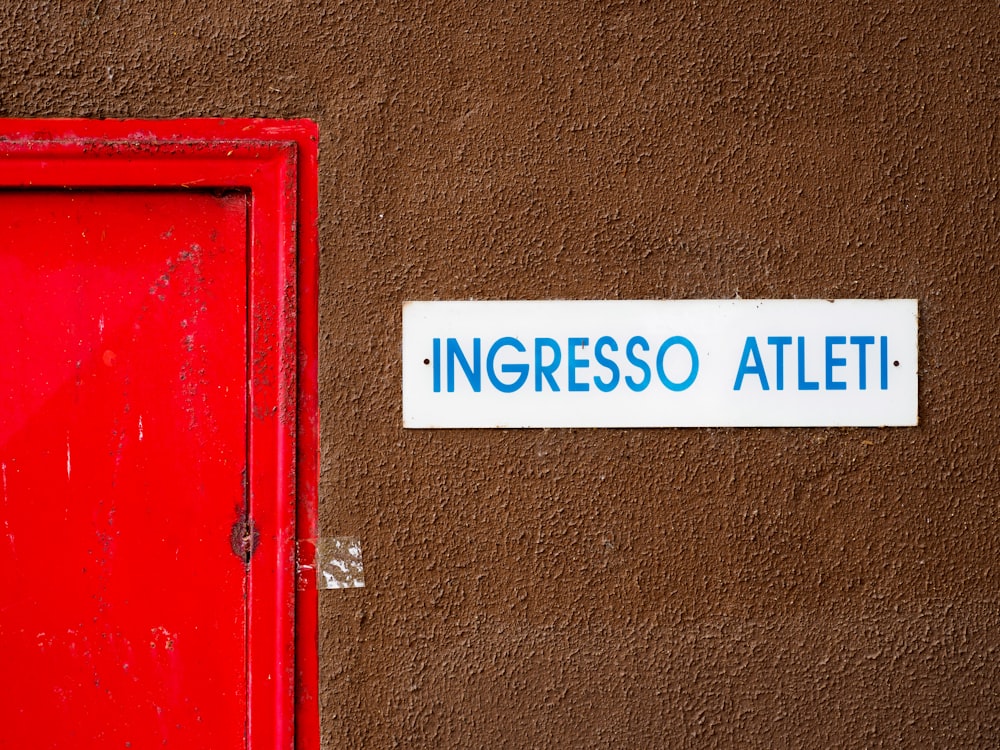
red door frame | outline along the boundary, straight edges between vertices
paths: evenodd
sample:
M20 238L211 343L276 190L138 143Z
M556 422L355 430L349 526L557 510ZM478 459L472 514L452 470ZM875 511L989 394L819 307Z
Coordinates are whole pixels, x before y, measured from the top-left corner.
M250 198L248 265L248 446L250 514L261 538L249 564L248 658L248 739L250 748L315 750L319 747L317 625L317 590L313 563L317 523L318 419L317 372L318 325L317 158L317 126L308 120L191 120L165 121L0 120L0 188L191 189L246 190Z

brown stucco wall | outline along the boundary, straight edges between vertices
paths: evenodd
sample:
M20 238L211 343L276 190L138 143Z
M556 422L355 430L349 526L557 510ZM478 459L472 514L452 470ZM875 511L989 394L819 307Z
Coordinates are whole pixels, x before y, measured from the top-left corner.
M323 532L362 539L368 588L321 594L321 694L324 747L987 747L1000 745L998 406L998 148L1000 19L995 2L706 3L230 2L195 3L15 2L0 7L0 116L168 117L185 116L311 117L321 126ZM727 298L736 297L915 297L921 301L919 429L780 429L403 431L400 408L400 310L404 299Z

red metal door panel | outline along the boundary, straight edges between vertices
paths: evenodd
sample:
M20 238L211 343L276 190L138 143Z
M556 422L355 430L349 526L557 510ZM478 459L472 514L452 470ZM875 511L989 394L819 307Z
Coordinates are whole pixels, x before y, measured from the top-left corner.
M112 748L125 747L244 748L247 742L247 566L240 547L254 532L246 526L248 201L245 194L174 191L0 191L0 550L0 705L4 706L0 746L15 748Z

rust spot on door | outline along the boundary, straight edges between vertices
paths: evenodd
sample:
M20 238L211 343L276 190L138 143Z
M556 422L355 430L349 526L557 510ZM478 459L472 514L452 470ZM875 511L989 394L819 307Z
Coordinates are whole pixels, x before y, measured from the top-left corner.
M252 556L260 542L260 534L252 518L245 512L241 512L239 517L231 528L230 541L233 553L239 558L243 560L244 564L249 564Z

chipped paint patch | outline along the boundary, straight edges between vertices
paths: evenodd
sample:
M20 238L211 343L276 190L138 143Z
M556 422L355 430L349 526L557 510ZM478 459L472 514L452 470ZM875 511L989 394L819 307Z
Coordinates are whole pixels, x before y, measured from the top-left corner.
M4 529L12 551L15 551L15 545L13 533L10 528L8 514L6 511L7 499L7 466L6 462L0 462L0 489L4 510Z
M320 538L317 550L317 570L321 575L317 576L317 586L321 589L333 589L360 588L365 586L364 573L360 539L348 537L338 537L334 538Z

